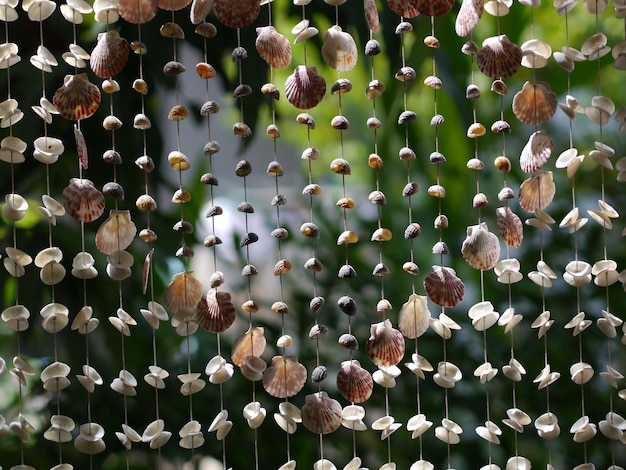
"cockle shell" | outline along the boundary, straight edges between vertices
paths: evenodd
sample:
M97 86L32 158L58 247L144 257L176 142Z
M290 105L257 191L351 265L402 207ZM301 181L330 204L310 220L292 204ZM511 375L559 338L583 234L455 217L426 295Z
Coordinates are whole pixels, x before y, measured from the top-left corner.
M120 16L129 23L138 24L142 24L148 22L156 15L158 8L159 0L117 0L118 11Z
M203 22L211 10L213 6L213 0L193 0L191 5L190 14L190 19L193 25L197 25Z
M164 302L166 307L174 313L180 312L183 309L195 309L202 296L203 290L202 283L197 279L192 271L186 271L177 273L172 277L172 281L167 285L164 291Z
M388 366L397 365L402 359L404 355L405 347L404 337L400 331L393 328L390 320L386 320L371 325L370 332L371 335L366 343L366 351L368 355L377 366Z
M108 219L101 225L96 234L95 240L96 246L100 252L108 255L119 250L125 250L131 243L137 232L136 225L132 222L129 210L111 210Z
M263 374L263 388L272 396L278 398L287 398L295 395L301 390L305 383L307 378L307 372L305 367L301 364L297 362L295 358L284 356L274 356L270 365Z
M529 140L523 149L520 156L520 164L522 171L529 173L533 173L542 167L551 155L553 147L553 141L547 134L545 130L535 131L530 137Z
M515 248L519 247L521 245L523 238L523 224L520 218L507 206L496 209L497 221L497 228L502 238L506 245Z
M480 19L484 10L484 0L463 0L455 22L455 31L458 36L463 37L467 36L474 30Z
M457 305L462 301L464 293L464 284L458 277L453 269L449 267L434 265L431 271L424 280L424 287L430 300L436 304L445 307L453 307Z
M205 297L198 302L197 311L197 320L200 327L210 332L217 333L221 333L230 327L236 319L236 311L231 299L230 293L223 291L218 291L215 289L210 289Z
M311 109L318 105L321 101L326 91L326 83L323 77L317 71L316 67L300 65L296 67L292 75L287 78L285 84L285 93L288 101L294 106L299 109Z
M461 251L464 258L473 268L481 270L491 270L496 264L500 254L500 245L497 236L489 231L486 222L480 224L467 227L467 235L462 245Z
M519 92L514 96L512 108L515 115L521 122L531 125L539 125L544 123L551 119L554 115L558 106L558 99L547 82L527 81Z
M255 44L260 56L271 66L275 68L282 68L287 66L291 62L292 54L291 46L289 41L285 36L281 34L272 26L266 26L256 28L257 38Z
M326 30L323 35L324 41L321 52L324 60L328 65L339 72L346 72L352 70L356 65L358 57L358 51L355 41L349 33L343 31L337 24Z
M90 67L98 77L103 78L113 77L122 71L127 62L130 51L128 41L120 36L116 30L110 30L98 34L98 41L91 54L90 63Z
M103 194L96 188L90 180L86 179L72 178L69 185L63 190L62 195L65 208L68 214L75 219L81 222L90 222L100 217L105 209L105 202Z
M101 96L99 88L95 85L89 82L86 73L82 73L75 75L65 75L63 86L57 89L53 97L53 102L61 115L68 120L79 120L87 118L94 114L99 107Z
M259 14L260 10L260 4L259 0L214 0L214 12L218 20L227 27L234 28L241 28L249 25L255 21Z
M362 403L369 399L373 390L373 380L371 374L361 366L358 360L354 359L353 360L343 361L337 375L336 380L337 388L341 395L347 400L353 403Z
M416 0L416 6L420 13L426 16L433 17L437 17L442 15L450 11L454 5L454 0Z
M375 0L364 0L364 8L365 18L369 28L373 33L377 33L379 30L379 15Z
M388 4L391 10L399 16L406 18L412 18L420 14L417 6L418 0L388 0Z
M326 392L323 391L305 396L305 403L301 410L302 424L310 431L316 434L328 434L333 432L340 427L342 419L342 408L339 402L329 397Z
M231 355L232 362L239 367L243 367L246 357L251 356L261 357L266 347L266 341L263 327L250 327L244 334L244 335L238 338L233 345Z
M494 79L502 79L507 78L515 74L521 65L522 52L520 47L510 41L505 34L497 36L489 37L483 41L482 46L477 55L477 64L482 73Z
M533 213L537 210L544 210L552 201L556 192L556 186L553 179L553 174L551 171L543 172L535 172L531 177L527 179L520 185L519 200L520 206L527 212Z
M169 11L177 11L182 9L191 3L191 0L159 0L158 7L161 9Z
M404 336L410 339L414 339L424 334L429 327L431 314L428 308L427 301L427 297L412 292L407 301L402 306L399 312L398 323L398 328Z

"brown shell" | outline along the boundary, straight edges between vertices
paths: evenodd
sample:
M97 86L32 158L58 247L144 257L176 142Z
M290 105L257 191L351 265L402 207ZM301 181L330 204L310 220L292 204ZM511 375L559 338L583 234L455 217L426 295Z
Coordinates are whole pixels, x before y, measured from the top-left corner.
M158 11L159 0L117 0L118 11L120 16L129 23L138 24L143 24L148 22L155 16Z
M240 28L249 25L255 21L260 12L260 4L259 0L214 0L214 12L218 20L227 27L234 28Z
M352 403L361 403L367 401L371 396L373 389L373 379L370 373L361 366L358 360L355 359L347 361L343 361L336 377L337 389L344 398Z
M392 327L390 320L386 320L371 325L370 331L371 335L366 344L366 350L367 354L377 367L397 365L403 358L405 350L405 345L404 338L401 332Z
M552 201L556 192L556 186L553 179L553 174L550 170L549 172L542 171L534 173L531 177L527 179L520 185L519 202L522 209L533 214L537 209L541 210L545 209Z
M417 0L416 6L420 13L426 16L433 17L437 17L442 15L450 11L454 5L454 0Z
M203 291L202 283L197 279L192 271L185 271L177 273L173 276L172 280L166 287L164 291L164 300L165 306L175 314L184 309L194 309L202 297Z
M158 5L159 8L164 10L171 11L176 11L180 10L184 8L191 3L191 0L159 0Z
M340 427L342 420L342 408L339 402L329 397L326 392L323 391L305 396L305 403L301 410L302 424L310 431L316 434L328 434L333 432Z
M523 240L523 224L520 218L507 206L496 209L497 221L497 228L502 238L506 245L515 248L519 247Z
M420 14L417 6L418 0L388 0L388 4L391 10L398 15L405 18L411 18L415 17Z
M487 38L483 41L482 46L477 55L477 64L482 73L494 79L502 79L507 78L515 74L521 65L522 52L520 47L513 43L504 34L499 36L495 36Z
M53 97L53 102L61 115L68 120L79 120L87 118L94 114L99 107L101 96L99 88L95 85L89 82L86 73L82 73L75 75L65 75L63 86L57 89Z
M464 37L470 34L478 24L484 10L484 0L463 0L455 22L455 31L458 36Z
M132 222L129 210L111 210L109 217L99 228L96 234L95 240L97 249L101 252L108 255L116 251L126 249L132 242L137 232L136 225Z
M474 269L485 270L490 270L497 264L500 253L500 244L497 236L489 231L485 222L480 224L467 227L467 235L462 245L461 252L464 258Z
M321 52L324 60L328 65L339 72L346 72L352 70L356 65L358 57L358 50L355 41L349 33L345 32L337 25L333 25L327 30L323 34L324 41Z
M90 180L86 179L72 178L69 185L63 190L62 195L65 209L70 216L81 222L90 222L100 217L104 211L105 205L104 195L96 188Z
M373 33L377 33L379 30L379 13L376 4L375 0L364 0L364 10L365 18L369 28Z
M275 68L284 68L291 62L292 54L291 46L289 41L285 36L281 34L272 26L266 26L256 28L257 36L255 45L260 56L271 66Z
M108 30L110 31L98 33L98 41L91 53L90 62L90 66L93 72L100 78L109 78L114 76L121 72L127 62L130 50L128 42L125 38L120 37L116 30Z
M429 327L431 314L428 308L427 297L425 296L412 293L400 309L398 320L398 328L404 336L410 339L414 339L419 337L425 333Z
M213 0L193 0L191 5L190 12L190 19L193 25L197 25L203 22L206 18L211 10L213 6Z
M82 133L81 129L76 125L74 125L74 134L76 142L77 154L80 164L83 169L88 169L88 152L86 142Z
M263 327L250 327L244 334L236 340L232 347L231 358L232 362L239 367L243 366L246 357L251 356L261 357L266 347L266 341Z
M263 388L272 396L278 398L285 398L294 396L301 390L305 383L307 378L307 373L306 368L292 357L282 356L274 356L270 365L263 374Z
M285 85L285 93L288 101L297 108L306 110L316 107L321 101L326 91L326 83L323 77L319 75L315 66L310 66L298 65L293 72L286 80Z
M558 97L551 89L550 85L546 82L534 81L536 82L526 81L519 92L514 97L512 107L514 114L521 122L531 125L539 125L544 123L551 119L555 114L558 106Z
M197 320L200 327L212 333L221 333L230 327L234 322L236 318L236 311L231 299L230 293L223 291L218 291L215 289L210 289L204 298L200 299L197 305Z
M462 301L464 294L464 284L456 274L453 268L434 265L431 272L424 278L424 287L430 300L436 304L445 307L453 307L457 305Z
M527 173L533 173L542 167L547 161L551 155L553 147L553 141L547 134L545 130L535 132L530 136L529 140L523 149L520 156L520 165L522 170Z

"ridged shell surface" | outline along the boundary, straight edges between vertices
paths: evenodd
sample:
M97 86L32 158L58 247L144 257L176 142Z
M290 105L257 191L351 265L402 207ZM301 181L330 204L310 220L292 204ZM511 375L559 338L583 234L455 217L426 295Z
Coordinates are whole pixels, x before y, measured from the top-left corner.
M402 360L405 350L405 344L403 335L400 331L392 327L390 320L386 320L371 325L370 330L370 336L366 343L366 352L375 365L379 366L389 366L396 365Z
M110 30L98 34L98 41L91 54L90 63L90 67L97 76L101 78L107 78L112 77L120 73L126 64L128 59L130 50L128 42L125 38L122 38L116 30Z
M411 18L415 17L420 14L417 6L418 0L388 0L388 4L391 10L399 16L406 18Z
M307 378L307 372L305 367L293 358L285 356L274 356L270 365L263 374L263 388L272 396L278 398L285 398L294 396L301 390L305 383Z
M321 102L326 91L326 83L323 77L317 71L316 67L300 65L295 68L293 73L286 79L285 86L285 93L288 100L296 108L305 110L313 108Z
M521 122L531 125L539 125L544 123L551 119L555 114L558 106L558 97L551 89L550 85L546 82L536 82L526 81L519 92L514 97L512 107L514 114Z
M266 26L256 28L257 36L256 47L259 54L269 65L275 68L284 68L291 62L292 54L291 46L289 41L285 36L281 34L272 26Z
M463 256L467 263L475 269L484 270L491 270L496 264L500 254L500 244L497 236L489 231L487 226L484 222L478 225L468 226L465 240L463 242L461 250Z
M445 307L453 307L457 305L462 301L464 294L464 285L453 269L449 267L434 265L430 273L424 278L424 286L429 299L436 304Z
M263 327L250 327L242 336L237 339L233 345L231 355L232 362L239 367L243 366L246 357L251 356L261 357L266 347L266 340Z
M62 191L62 196L66 212L72 217L78 221L88 223L100 217L104 211L105 205L105 200L103 195L93 184L90 180L86 179L72 178L69 185Z
M158 5L159 8L164 10L171 11L176 11L180 10L184 8L191 3L191 0L159 0Z
M99 88L95 85L89 82L86 73L81 73L76 75L66 75L62 86L57 89L53 97L53 102L61 115L68 120L79 120L87 118L94 114L99 107L101 96Z
M553 142L544 129L533 133L530 137L528 142L522 150L520 157L520 165L523 172L532 173L540 169L547 161L551 155L553 147Z
M213 0L193 0L191 5L190 12L190 19L192 24L197 25L203 22L208 15L211 10L213 6Z
M214 0L214 12L218 20L227 27L234 28L241 28L249 25L255 21L259 14L260 10L260 4L259 0Z
M186 271L174 274L172 281L167 285L164 291L164 302L166 307L176 314L183 309L194 309L202 297L203 291L202 283L197 279L192 271Z
M424 334L429 328L431 313L428 308L427 297L413 292L402 306L399 312L398 323L398 328L404 336L410 339L414 339Z
M451 10L454 5L454 0L417 0L416 5L420 13L426 16L433 17L437 17L443 15Z
M129 210L111 210L108 219L99 227L95 238L96 246L100 252L108 255L119 250L125 250L132 242L137 232L136 225L132 222Z
M336 379L337 388L341 395L347 400L353 403L362 403L369 399L373 390L373 379L370 373L361 366L358 360L355 359L342 362L341 366L337 374Z
M496 209L497 221L497 228L502 238L506 245L515 248L519 247L523 240L523 224L520 218L507 206L505 207L500 207Z
M484 0L463 0L455 22L455 31L458 36L464 37L470 34L478 24L484 10Z
M531 177L527 179L520 185L519 200L520 205L526 212L534 213L537 209L544 210L552 201L556 192L556 186L553 179L553 173L550 171L547 172L542 171L534 173Z
M198 302L197 309L197 320L200 327L212 333L220 333L226 330L233 324L236 318L236 311L231 299L230 293L223 291L219 291L215 289L210 289L205 297Z
M346 72L352 70L356 65L358 57L358 50L355 41L349 33L345 32L338 26L334 25L323 33L324 42L321 50L324 61L331 67L339 72Z
M376 4L375 0L364 0L364 12L366 21L370 30L376 34L379 30L379 13Z
M482 73L494 79L502 79L507 78L515 74L521 65L522 52L520 47L510 41L506 35L500 35L487 38L483 41L482 46L477 55L477 64Z
M159 0L117 0L118 11L121 17L129 23L138 24L143 24L149 21L157 15Z
M310 431L316 434L328 434L333 432L340 427L342 419L342 408L339 402L329 397L326 392L323 391L305 396L305 403L301 410L302 424Z

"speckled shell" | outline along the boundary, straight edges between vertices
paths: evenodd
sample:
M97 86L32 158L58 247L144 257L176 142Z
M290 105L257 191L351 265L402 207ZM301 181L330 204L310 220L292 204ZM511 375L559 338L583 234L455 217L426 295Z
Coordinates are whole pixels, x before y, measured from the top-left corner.
M412 18L419 15L419 11L417 7L417 0L388 0L388 4L391 10L398 15L407 18Z
M132 222L129 210L111 210L108 219L99 227L95 238L96 246L100 252L108 255L116 251L126 249L132 242L137 232L136 225Z
M361 366L358 360L355 359L347 361L343 361L336 377L337 388L341 395L347 400L353 403L362 403L369 399L373 390L373 379L370 373Z
M520 205L526 212L534 213L537 209L544 210L552 201L556 192L556 186L553 179L553 173L550 171L547 172L542 171L534 173L531 177L527 179L520 185L519 200Z
M218 20L227 27L234 28L240 28L249 25L255 21L259 14L260 10L260 4L259 0L214 0L214 12Z
M223 291L218 291L215 289L210 289L205 297L198 302L197 309L197 320L200 327L212 333L221 333L230 327L234 322L236 318L236 311L231 299L230 293Z
M292 75L287 78L285 84L285 94L289 102L297 108L307 110L315 107L320 103L326 91L326 83L323 77L318 74L316 67L300 65L296 67Z
M285 356L274 356L270 365L263 374L263 388L272 396L278 398L285 398L294 396L301 390L305 383L307 378L307 372L305 367L293 358Z
M301 410L302 424L310 431L316 434L328 434L333 432L340 427L342 420L342 408L339 402L329 397L326 392L323 391L305 396L305 403Z
M428 308L427 297L413 292L402 306L399 312L398 323L398 328L404 336L410 339L414 339L419 337L425 333L429 328L431 313Z
M477 64L482 73L494 79L502 79L507 78L515 74L521 65L522 52L520 47L509 41L506 35L500 35L487 38L483 41L482 46L477 55Z
M164 291L164 300L165 306L175 314L183 309L194 309L202 297L203 291L202 283L197 279L192 271L184 271L174 275L171 282L167 285Z
M65 75L63 86L57 89L53 97L53 102L61 115L68 120L79 120L87 118L94 114L99 107L101 96L99 88L95 85L89 82L86 73L82 73L75 75Z
M390 321L388 319L371 325L370 331L371 335L366 343L366 350L367 354L376 366L390 366L398 364L402 359L404 355L405 347L404 337L400 331L393 328Z
M356 65L358 57L358 50L355 41L349 33L345 32L337 25L333 25L323 33L324 43L321 52L324 60L328 65L339 72L346 72L352 70Z
M463 0L455 22L455 31L458 36L464 37L470 34L478 24L484 10L484 0Z
M125 38L120 37L116 30L110 30L98 34L98 42L91 53L90 66L93 72L100 78L109 78L115 76L123 69L127 62L130 50L128 42Z
M533 173L542 167L547 161L551 155L553 147L553 142L551 138L549 138L545 130L535 132L530 136L529 140L523 149L520 156L520 164L522 171L529 173Z
M379 30L379 13L376 4L375 0L364 0L364 12L366 21L370 30L376 34Z
M90 222L100 217L104 211L105 205L104 195L96 188L90 180L86 179L72 178L69 185L63 190L62 195L65 209L68 214L75 219L81 222Z
M457 305L462 301L464 293L464 285L453 269L449 267L434 265L431 272L424 278L424 286L429 299L436 304L445 307L453 307Z
M159 8L164 10L171 11L176 11L180 10L184 8L191 3L191 0L159 0L158 5Z
M478 225L468 226L466 237L462 245L461 252L464 258L469 265L476 269L483 270L491 270L496 264L500 254L500 244L497 236L489 231L487 226L484 222Z
M266 347L266 341L263 327L250 327L242 336L237 339L233 345L231 355L232 362L239 367L243 366L246 357L251 356L261 357Z
M515 248L519 247L523 240L523 224L520 218L507 206L496 209L497 221L497 228L502 238L506 245Z
M272 26L266 26L256 28L257 36L256 47L259 54L269 65L275 68L282 68L287 66L291 62L292 54L291 46L289 41L285 36L281 34Z
M120 16L129 23L138 24L143 24L151 20L155 16L158 11L159 0L117 0L118 11Z
M426 16L433 17L437 17L442 15L450 11L454 5L454 0L417 0L416 6L420 13Z
M213 0L193 0L190 10L190 19L193 25L197 25L203 22L208 15L211 10L213 6Z
M558 104L558 99L555 93L551 89L550 85L546 82L536 82L526 81L519 92L514 97L512 107L514 114L521 122L531 125L539 125L544 123L551 119L556 112Z

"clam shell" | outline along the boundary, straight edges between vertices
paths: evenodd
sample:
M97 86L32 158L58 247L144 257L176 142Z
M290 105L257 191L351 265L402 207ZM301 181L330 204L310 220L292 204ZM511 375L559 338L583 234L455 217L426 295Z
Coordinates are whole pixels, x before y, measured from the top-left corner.
M98 41L91 54L90 62L90 66L93 71L98 77L103 78L113 77L122 71L127 62L130 51L128 41L120 36L116 30L110 30L98 34Z
M156 14L158 12L159 0L116 0L119 15L125 20L130 23L137 24L142 24L151 20Z
M343 361L337 375L336 379L337 389L344 398L352 403L362 403L369 399L373 390L373 380L371 374L361 366L358 360L355 359L347 361Z
M500 245L497 236L489 231L487 226L484 222L479 225L467 226L467 235L462 245L461 252L464 258L473 268L483 270L491 270L496 264L500 254Z
M305 367L293 358L285 356L274 356L270 365L263 374L263 388L272 396L278 398L287 398L295 395L301 390L305 383L307 378L307 372Z
M420 13L426 16L433 17L437 17L442 15L450 11L454 5L454 0L417 0L416 6Z
M255 44L260 56L271 66L275 68L284 68L291 62L292 54L291 46L289 41L285 36L281 34L272 26L266 26L256 28L257 38Z
M263 327L250 327L244 334L244 335L238 338L233 345L231 355L232 362L239 367L243 366L245 362L245 357L252 356L260 357L264 352L266 345L266 341Z
M417 16L420 12L417 6L418 0L387 0L389 6L391 10L399 16L406 18L412 18Z
M171 11L177 11L182 9L191 3L191 0L159 0L158 5L159 8L164 10Z
M236 310L231 300L231 296L228 292L212 289L207 292L206 297L200 300L197 307L197 319L199 326L208 331L215 333L221 333L230 327L236 319Z
M99 107L101 96L99 88L95 85L89 82L86 73L82 73L75 75L65 75L63 86L57 89L53 97L53 102L61 115L68 120L79 120L87 118L94 114Z
M487 38L483 41L482 46L477 55L477 64L482 73L494 79L502 79L507 78L516 73L521 64L522 52L520 47L509 41L506 35L500 35Z
M105 209L105 202L103 194L97 190L91 181L87 179L72 178L69 185L62 191L62 196L65 208L68 214L75 219L81 222L90 222L100 217Z
M190 19L192 24L197 25L203 22L211 10L213 6L213 0L193 0L191 4L190 15Z
M192 309L196 307L202 296L203 289L202 284L195 276L192 271L184 271L174 275L171 282L166 287L164 291L164 302L166 307L176 314L184 309Z
M126 249L132 242L137 232L136 225L132 222L129 210L111 210L108 219L99 227L95 238L96 246L100 252L109 255L117 251Z
M285 93L288 101L294 106L299 109L311 109L318 105L321 101L326 91L326 83L323 77L318 74L316 67L300 65L295 68L293 73L286 79L285 86Z
M301 410L302 424L310 431L317 434L328 434L333 432L340 427L342 419L342 408L339 402L329 397L326 392L323 391L305 396L305 403Z
M474 30L480 19L484 10L484 0L463 0L455 22L455 31L458 36L464 37L470 34Z
M355 41L349 33L343 31L338 25L334 25L323 33L324 43L321 52L324 60L328 65L339 72L346 72L352 70L356 65L358 57L358 50Z
M534 213L537 209L542 210L546 208L553 200L556 190L556 186L553 179L553 174L551 171L545 172L535 172L531 177L527 179L520 185L519 202L522 209L528 212Z
M464 284L457 276L455 270L449 267L434 265L431 272L424 278L424 286L429 299L438 305L445 307L453 307L457 305L462 301L464 293Z
M402 360L405 350L405 344L403 336L401 332L393 328L390 321L388 319L371 325L370 331L371 335L366 343L366 351L368 355L377 366L389 366L396 365Z
M412 293L409 297L406 303L403 304L399 312L398 323L398 328L404 336L410 339L415 339L422 335L428 330L431 314L428 308L426 296L419 295Z
M497 228L502 238L506 245L515 248L519 247L521 245L523 238L523 224L520 218L507 206L496 209L497 221Z
M375 0L364 0L364 10L365 18L369 28L373 33L377 33L379 30L379 15Z
M558 99L547 82L527 81L519 92L514 97L512 107L514 113L521 122L531 125L539 125L545 123L555 115L558 104Z
M218 20L227 27L234 28L241 28L254 22L260 13L260 4L259 0L240 0L236 1L228 0L214 0L214 12Z
M520 164L522 171L529 173L533 173L542 167L551 155L553 147L553 142L544 129L533 133L530 137L528 142L522 150L520 157Z

